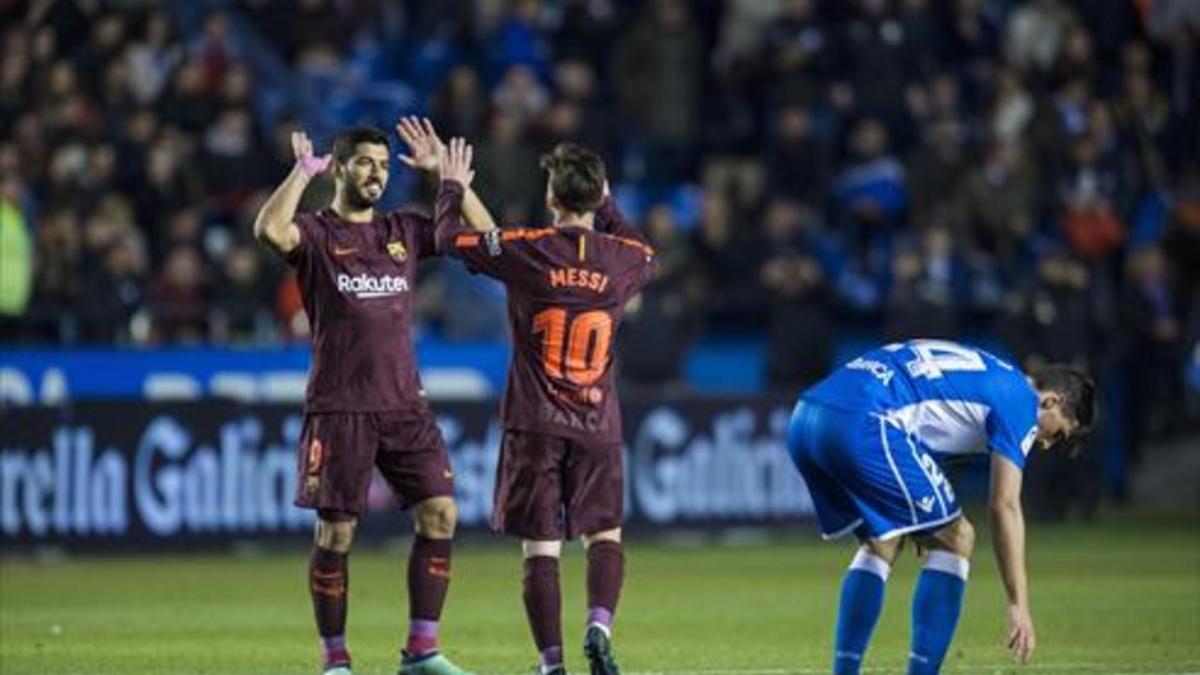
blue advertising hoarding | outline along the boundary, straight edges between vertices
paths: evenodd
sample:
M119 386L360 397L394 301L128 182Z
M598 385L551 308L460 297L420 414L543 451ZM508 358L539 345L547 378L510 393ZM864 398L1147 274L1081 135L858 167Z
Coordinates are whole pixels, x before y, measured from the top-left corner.
M127 401L53 407L33 406L0 410L0 542L9 553L51 547L78 550L144 550L218 546L245 540L305 540L313 515L291 506L296 487L296 462L302 419L297 406L219 402L133 404ZM791 406L758 398L724 397L629 401L625 407L625 518L629 528L784 524L811 517L812 502L783 445ZM492 400L438 403L435 410L451 455L461 529L485 530L490 514L501 432ZM411 526L400 516L383 481L376 476L362 533L366 537L407 533Z

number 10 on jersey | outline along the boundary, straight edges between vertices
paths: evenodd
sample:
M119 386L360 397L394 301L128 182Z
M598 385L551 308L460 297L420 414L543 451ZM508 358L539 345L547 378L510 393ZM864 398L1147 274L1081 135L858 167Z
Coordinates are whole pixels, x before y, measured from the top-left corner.
M561 308L550 308L536 314L533 319L533 333L543 335L543 366L548 376L560 380L564 379L581 386L593 384L604 372L608 362L614 323L608 313L601 311L589 311L581 313L568 323L568 310Z

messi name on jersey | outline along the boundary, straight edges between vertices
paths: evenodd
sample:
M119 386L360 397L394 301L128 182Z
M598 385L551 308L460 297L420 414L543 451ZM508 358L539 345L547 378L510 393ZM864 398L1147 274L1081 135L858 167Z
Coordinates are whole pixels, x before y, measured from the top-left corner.
M549 270L549 279L551 287L557 288L564 287L574 287L588 289L600 293L609 285L609 275L598 272L569 267L567 268L557 268Z

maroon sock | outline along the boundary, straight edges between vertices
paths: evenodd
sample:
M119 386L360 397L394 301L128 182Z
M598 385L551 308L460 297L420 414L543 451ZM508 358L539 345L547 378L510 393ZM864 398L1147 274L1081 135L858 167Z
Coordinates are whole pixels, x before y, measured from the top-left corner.
M323 659L326 665L350 663L350 657L345 645L344 636L348 602L348 554L314 546L310 557L309 580L315 619L321 640Z
M450 583L452 542L448 539L433 539L418 535L414 538L409 557L408 570L409 616L413 622L420 621L426 627L431 623L436 625L440 617ZM433 633L434 645L417 645L421 651L431 651L436 648L436 629ZM418 632L428 635L429 630L423 630Z
M624 574L624 557L622 543L609 540L601 540L593 543L587 550L587 583L588 607L587 624L598 623L607 627L611 626L622 587Z
M557 655L561 661L562 632L561 627L561 599L559 579L559 558L546 556L535 556L524 559L524 588L523 597L527 615L536 647L543 657Z

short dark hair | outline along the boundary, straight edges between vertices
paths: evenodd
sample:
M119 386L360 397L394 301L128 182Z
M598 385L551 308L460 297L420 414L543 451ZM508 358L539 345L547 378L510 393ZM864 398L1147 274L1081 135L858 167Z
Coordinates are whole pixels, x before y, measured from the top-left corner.
M548 179L555 199L562 208L570 212L580 214L594 212L602 202L606 173L603 161L598 154L581 146L571 143L560 143L552 151L541 158L541 168L549 173Z
M390 148L387 135L376 127L361 125L347 128L338 132L333 140L332 151L333 158L336 163L343 164L353 156L356 148L360 144L377 144Z
M1091 430L1096 415L1095 382L1087 373L1076 367L1063 364L1051 364L1031 371L1030 376L1038 390L1057 392L1063 399L1062 411L1078 425L1077 437Z

